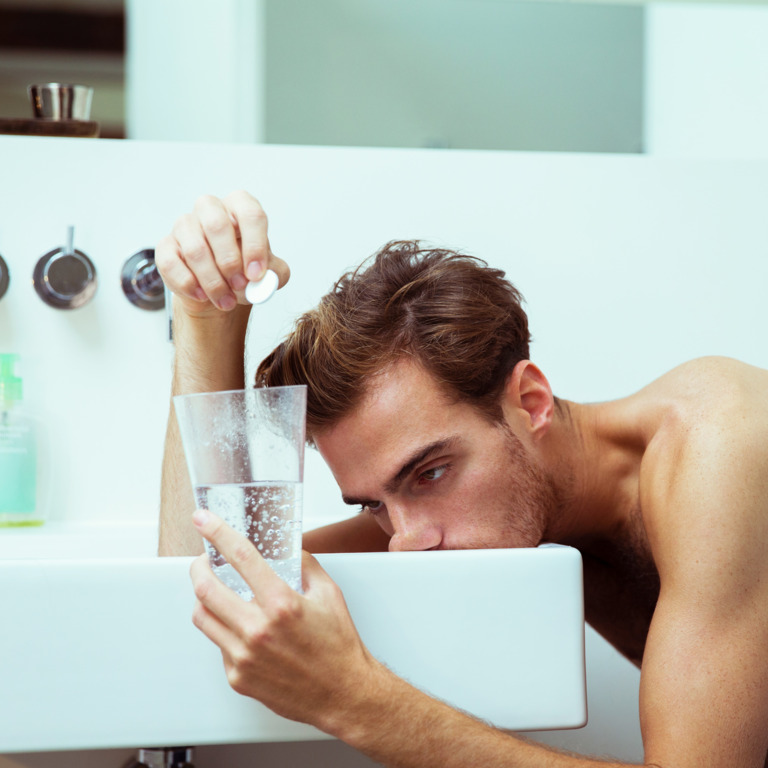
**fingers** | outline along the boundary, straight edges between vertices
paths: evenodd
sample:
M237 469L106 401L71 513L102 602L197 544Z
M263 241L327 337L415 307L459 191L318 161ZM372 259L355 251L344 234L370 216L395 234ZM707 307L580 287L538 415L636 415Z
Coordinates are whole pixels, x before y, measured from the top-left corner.
M259 280L269 265L271 251L269 245L267 233L268 221L265 213L260 205L248 193L241 191L228 195L223 202L229 216L237 230L241 255L240 261L244 276L248 280Z
M223 556L230 565L239 573L254 592L254 600L263 607L291 599L298 594L282 580L272 569L253 544L244 536L233 529L216 516L205 510L197 510L193 516L193 521L200 534L212 544ZM234 593L226 589L235 599L225 601L218 596L218 591L211 589L210 600L205 602L208 607L215 607L216 615L229 624L235 617L231 609L237 614L242 606L242 601Z
M331 701L338 706L333 718L366 686L365 682L375 663L360 639L339 589L309 553L302 555L307 594L299 595L278 578L250 542L216 517L201 510L192 517L197 528L239 572L252 587L255 599L246 603L215 577L204 555L193 562L191 573L198 602L193 615L194 624L221 649L229 685L238 693L257 699L283 717L316 724L327 715Z
M235 226L240 243L244 276L250 281L259 281L267 269L272 269L278 275L280 288L286 284L290 276L290 269L287 263L272 253L267 233L268 225L267 217L261 205L246 191L238 191L230 194L223 201Z
M317 594L322 591L329 592L340 592L337 585L333 581L314 556L306 550L302 550L302 575L303 587L305 596L309 597Z
M217 277L233 291L243 291L247 282L243 272L243 261L238 236L238 227L225 203L214 196L202 196L196 202L194 208L195 222L200 229L206 244L214 266L218 273ZM251 197L251 204L261 211L261 207Z
M209 195L201 197L195 203L193 212L178 218L170 235L162 239L156 248L155 260L160 273L169 289L183 299L186 308L196 310L212 305L222 311L230 311L239 303L246 303L243 293L248 281L261 279L267 268L277 272L280 288L289 280L290 270L286 263L272 254L267 233L267 218L259 202L247 192L239 191L220 199Z
M182 216L175 224L171 234L179 245L178 253L182 261L195 278L205 297L220 309L227 311L233 309L237 302L234 292L222 271L224 264L231 265L232 255L232 250L237 248L232 223L227 220L230 237L234 245L228 249L226 245L227 237L214 213L200 209L215 207L212 205L200 206L198 201L195 213ZM214 231L206 231L206 226L212 227ZM220 249L217 253L214 248ZM231 266L227 267L231 272Z
M219 618L219 614L232 614L237 606L229 604L236 601L242 604L242 600L219 580L213 573L209 564L207 554L202 554L194 560L190 569L191 576L197 601L192 616L193 624L212 641L221 648L231 648L237 642L237 637L227 624Z
M166 286L174 293L190 300L202 303L209 300L200 286L194 274L187 266L182 256L179 244L173 235L168 235L159 242L155 249L155 262Z
M301 605L303 598L277 576L251 543L217 517L201 509L192 517L198 529L240 573L249 584L256 595L251 602L246 602L217 578L210 567L207 555L202 555L193 561L190 572L197 601L192 617L194 625L222 650L230 685L238 692L248 695L249 689L245 682L257 662L254 649L264 650L276 641L276 628L300 619L303 613Z

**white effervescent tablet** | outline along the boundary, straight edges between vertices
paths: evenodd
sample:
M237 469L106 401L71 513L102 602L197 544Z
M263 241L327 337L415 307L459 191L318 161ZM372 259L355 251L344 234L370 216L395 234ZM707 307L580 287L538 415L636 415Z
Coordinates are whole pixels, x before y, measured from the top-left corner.
M279 279L276 273L271 270L267 270L262 278L258 281L252 281L247 284L245 291L245 298L252 304L260 304L269 300L278 288Z

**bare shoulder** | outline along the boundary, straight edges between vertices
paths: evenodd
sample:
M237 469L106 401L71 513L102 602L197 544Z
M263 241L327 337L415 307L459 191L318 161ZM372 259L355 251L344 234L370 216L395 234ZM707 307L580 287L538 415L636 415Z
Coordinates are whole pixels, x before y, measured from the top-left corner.
M704 358L684 364L659 379L647 388L646 396L664 403L663 414L647 447L641 468L641 505L647 533L661 574L665 564L684 562L714 548L725 557L753 557L768 544L768 371L727 358Z
M768 371L730 358L708 357L687 362L661 377L638 394L646 403L654 403L659 414L643 460L644 474L664 477L667 488L675 487L674 479L695 470L702 471L706 467L722 479L725 472L735 471L737 478L747 469L743 462L758 448L765 447L764 455L768 456Z
M731 358L719 357L707 357L693 360L679 366L650 384L639 394L642 399L662 404L659 409L662 414L655 437L657 443L667 445L676 441L688 441L698 436L713 444L723 442L712 438L714 434L721 435L725 431L733 441L741 437L768 438L768 371Z
M694 408L700 403L711 407L713 401L721 400L724 407L753 399L756 405L765 400L765 395L768 388L768 371L732 358L714 356L695 359L682 364L659 378L645 389L650 392L661 393L680 399L681 405L688 405Z

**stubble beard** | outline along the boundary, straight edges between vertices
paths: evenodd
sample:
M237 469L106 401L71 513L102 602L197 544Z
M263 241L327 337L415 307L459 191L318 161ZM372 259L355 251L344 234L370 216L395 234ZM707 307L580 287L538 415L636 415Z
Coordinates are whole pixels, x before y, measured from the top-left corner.
M505 421L498 426L503 431L506 450L510 468L511 484L513 491L510 497L501 536L512 547L536 547L545 540L545 533L561 506L558 492L554 479L531 459L522 443L511 430Z

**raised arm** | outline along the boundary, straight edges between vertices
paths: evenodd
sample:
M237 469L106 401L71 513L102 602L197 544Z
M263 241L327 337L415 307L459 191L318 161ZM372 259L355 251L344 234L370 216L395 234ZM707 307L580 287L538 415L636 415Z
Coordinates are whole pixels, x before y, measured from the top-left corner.
M221 200L210 196L198 198L193 212L178 219L171 232L156 247L156 263L165 283L173 293L173 330L175 349L172 395L244 388L244 343L250 307L243 295L248 279L258 279L268 266L278 274L281 286L287 282L290 273L287 265L271 253L267 232L267 219L258 201L245 192L236 192ZM174 412L170 407L163 464L159 551L162 556L196 554L202 551L202 541L191 524L194 501Z

